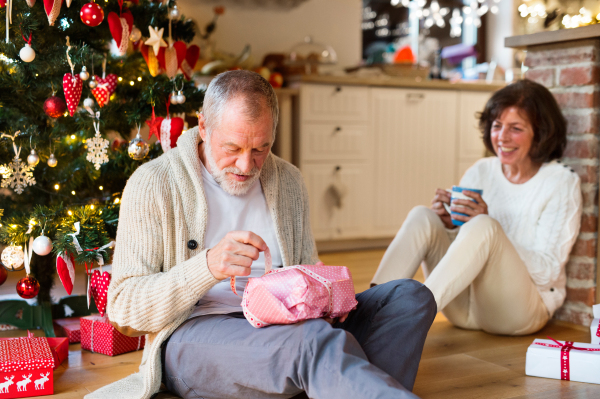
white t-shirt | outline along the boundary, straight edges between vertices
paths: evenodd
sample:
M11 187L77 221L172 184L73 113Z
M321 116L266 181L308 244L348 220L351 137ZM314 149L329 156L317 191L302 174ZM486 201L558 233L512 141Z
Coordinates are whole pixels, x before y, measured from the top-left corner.
M232 231L250 231L261 237L266 243L271 251L273 268L282 267L282 258L276 235L276 231L259 179L245 195L239 196L230 195L223 190L201 162L201 167L204 189L208 206L208 221L205 237L204 248L211 248L218 244L225 235ZM190 317L212 314L224 314L242 311L241 304L241 298L234 294L230 287L230 279L226 279L213 286L200 300ZM241 295L250 277L259 277L263 275L265 270L264 252L261 252L258 259L252 263L250 276L236 278L236 290Z

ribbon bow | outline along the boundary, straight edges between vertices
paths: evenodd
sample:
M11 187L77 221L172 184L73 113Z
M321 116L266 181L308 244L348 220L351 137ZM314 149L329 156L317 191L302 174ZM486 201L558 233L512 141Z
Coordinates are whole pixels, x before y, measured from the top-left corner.
M80 232L80 222L75 222L74 225L76 231L75 233L67 234L73 237L73 244L79 255L83 250L80 245L76 237Z
M24 264L27 275L31 274L30 273L30 265L32 256L32 252L33 242L34 241L33 237L30 237L29 243L29 247L25 242L24 249Z
M99 266L103 266L104 265L103 256L99 253L102 252L106 252L106 248L108 248L112 246L116 242L112 241L107 244L101 247L97 247L93 249L87 249L84 251L96 251L96 259Z

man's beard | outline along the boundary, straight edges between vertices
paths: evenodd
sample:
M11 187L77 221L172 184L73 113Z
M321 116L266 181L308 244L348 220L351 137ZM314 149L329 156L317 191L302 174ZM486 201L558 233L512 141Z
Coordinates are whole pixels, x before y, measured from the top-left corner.
M260 170L255 165L250 172L246 173L242 172L238 167L227 167L221 170L219 169L213 156L210 144L206 142L204 147L205 151L206 159L209 165L211 174L215 180L224 191L231 195L242 196L246 194L260 176ZM227 173L232 173L245 176L252 176L243 182L232 179L227 176Z

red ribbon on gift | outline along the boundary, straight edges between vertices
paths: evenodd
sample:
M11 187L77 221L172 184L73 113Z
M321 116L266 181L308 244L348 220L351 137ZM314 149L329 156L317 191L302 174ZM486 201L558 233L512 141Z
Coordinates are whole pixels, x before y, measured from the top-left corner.
M570 341L565 341L563 345L558 341L548 336L547 338L555 342L557 345L545 343L536 342L535 344L548 347L559 348L561 349L561 380L565 380L570 381L570 352L572 349L579 350L596 352L600 351L600 348L585 348L577 347L573 346L574 342Z
M599 337L600 337L600 323L599 321L598 327L596 332L596 336Z

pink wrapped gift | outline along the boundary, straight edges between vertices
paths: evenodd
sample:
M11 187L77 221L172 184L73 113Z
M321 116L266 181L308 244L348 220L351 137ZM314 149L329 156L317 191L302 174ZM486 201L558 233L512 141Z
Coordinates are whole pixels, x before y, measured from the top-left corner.
M259 278L250 278L245 288L242 303L242 307L246 318L254 327L259 328L274 324L292 324L305 320L326 317L336 318L354 310L357 304L351 273L347 267L339 266L297 265L271 270L271 257L268 248L265 252L266 274ZM235 278L231 278L232 291L237 294L235 287Z

